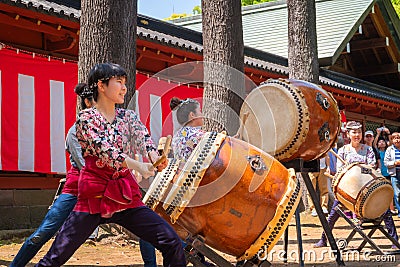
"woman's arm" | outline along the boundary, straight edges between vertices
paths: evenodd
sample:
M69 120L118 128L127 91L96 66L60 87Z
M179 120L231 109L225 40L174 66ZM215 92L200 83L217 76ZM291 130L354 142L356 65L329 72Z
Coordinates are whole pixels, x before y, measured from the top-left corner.
M366 164L372 166L374 169L376 165L376 159L375 154L372 148L372 147L367 146L369 147L367 147L366 160Z
M135 112L127 109L128 114L130 131L131 133L131 138L130 142L134 144L135 149L143 156L148 158L152 164L153 163L156 162L160 157L159 153L157 152L156 147L145 125L141 122L139 118ZM168 159L166 159L157 166L157 170L160 171L166 167L168 163Z
M373 147L377 148L377 143L379 138L381 134L381 130L382 129L378 128L376 130L377 133L374 139L373 143Z
M142 175L143 179L144 177L145 179L155 175L155 170L152 164L150 163L143 163L133 159L129 157L127 157L122 164L122 167L125 167L138 172Z
M130 110L126 110L130 129L130 142L134 144L134 148L144 157L149 157L148 153L152 151L157 151L154 143L147 129L143 123L142 123L137 115L134 111Z

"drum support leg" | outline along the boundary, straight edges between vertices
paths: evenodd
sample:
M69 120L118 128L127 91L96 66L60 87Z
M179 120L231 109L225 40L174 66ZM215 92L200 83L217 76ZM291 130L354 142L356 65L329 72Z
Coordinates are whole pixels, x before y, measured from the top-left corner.
M197 236L198 237L190 238L190 237L186 239L186 242L191 245L194 249L202 254L218 266L223 267L233 267L233 265L229 262L223 258L213 250L204 244L204 242L202 238ZM205 266L204 264L200 263L202 265L196 265L199 266Z
M298 242L299 260L299 265L302 267L304 267L303 248L301 233L301 225L300 218L299 207L297 207L295 214L296 226L297 238Z
M288 234L289 230L289 224L284 233L283 243L284 249L283 259L284 263L287 263L287 255L288 247L289 239L288 241L289 232Z
M335 209L342 218L352 227L352 231L346 239L346 246L348 245L356 233L359 233L363 238L362 242L356 250L361 251L368 242L374 249L375 249L377 253L381 255L388 254L398 254L398 252L390 253L386 253L379 248L372 239L373 234L378 230L379 230L395 245L400 248L399 242L392 237L388 233L381 224L384 218L384 217L372 221L368 221L368 223L372 223L372 225L363 225L361 226L354 224L354 222L347 217L338 205ZM365 230L370 228L370 232L366 235L363 230ZM386 216L388 215L383 215Z
M204 244L204 240L199 236L193 237L188 237L185 241L188 245L196 251L202 254L213 263L220 267L233 267L233 265L207 246ZM270 262L265 260L261 261L257 259L253 261L251 260L246 261L241 267L267 267L272 266ZM198 258L194 257L191 253L186 251L188 261L192 263L196 267L201 267L205 266Z
M66 181L66 178L62 178L59 183L59 185L56 192L51 205L50 205L48 209L50 209L59 196L61 194Z
M188 247L193 248L189 245L187 246L186 246L184 250L186 259L188 263L189 262L193 264L192 265L195 267L205 267L205 266L201 261L196 255L193 255L190 250L187 250Z
M307 172L302 171L301 174L306 185L308 192L310 195L314 205L315 210L316 209L318 216L328 240L331 248L336 258L337 265L340 266L345 266L345 265L341 257L341 254L338 248L333 236L332 231L329 226L326 218L322 210L319 199L313 186L310 178Z

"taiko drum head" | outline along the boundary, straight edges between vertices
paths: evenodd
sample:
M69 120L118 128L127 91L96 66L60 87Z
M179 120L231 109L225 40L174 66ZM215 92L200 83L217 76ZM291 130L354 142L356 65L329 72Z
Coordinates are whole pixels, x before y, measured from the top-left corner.
M244 140L260 148L268 153L273 154L282 150L294 139L296 132L299 127L299 115L297 108L292 103L293 95L287 90L281 90L274 84L265 84L253 90L246 98L240 114L249 113L248 117L245 123L245 127ZM303 101L302 105L305 106L305 101L299 98L299 101Z
M206 133L183 166L173 161L155 179L144 199L146 205L154 209L163 217L169 217L169 221L174 225L178 224L194 236L200 235L206 244L217 250L235 256L239 259L250 259L258 255L262 256L271 251L285 230L293 215L300 199L300 186L293 169L286 169L281 163L265 152L241 140L216 133Z

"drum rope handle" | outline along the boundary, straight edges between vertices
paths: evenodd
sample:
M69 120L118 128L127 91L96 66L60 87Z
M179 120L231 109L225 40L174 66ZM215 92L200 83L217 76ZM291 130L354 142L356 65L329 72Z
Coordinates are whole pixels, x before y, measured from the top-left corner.
M167 157L168 152L171 144L172 138L172 136L168 134L161 157L155 162L153 163L153 167L155 168L164 161Z
M325 172L324 175L332 179L336 176L330 174L330 173Z

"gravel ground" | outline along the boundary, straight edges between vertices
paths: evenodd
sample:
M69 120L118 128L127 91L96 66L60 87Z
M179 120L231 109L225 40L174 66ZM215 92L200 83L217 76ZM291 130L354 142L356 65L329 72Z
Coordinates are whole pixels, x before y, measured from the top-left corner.
M116 232L112 235L101 229L99 239L97 242L89 241L82 245L79 249L67 263L66 266L143 266L139 249L138 242L122 234ZM304 253L306 266L336 266L335 258L331 256L331 252L329 248L322 248L314 249L312 245L317 242L322 232L322 228L318 219L309 215L302 213L301 218L302 228L301 226ZM359 254L353 253L343 253L343 258L347 266L400 266L400 255L373 255L371 247L367 246ZM8 266L13 258L17 253L25 238L29 235L30 231L4 231L0 233L0 266ZM289 227L289 258L288 263L283 263L281 254L283 250L282 241L279 241L268 258L272 263L273 266L286 266L290 267L299 266L298 259L298 248L296 234L295 220L293 218ZM344 220L340 218L333 233L336 239L345 239L351 230ZM396 252L391 249L390 241L385 238L381 233L374 234L374 241L383 249L388 252ZM29 266L33 266L45 253L48 249L52 241L51 239L32 261ZM362 240L361 236L356 235L349 246L355 248ZM221 254L224 258L235 264L235 258L229 255ZM158 264L162 267L162 257L158 252L157 257ZM394 216L396 226L400 227L400 219L396 216Z

